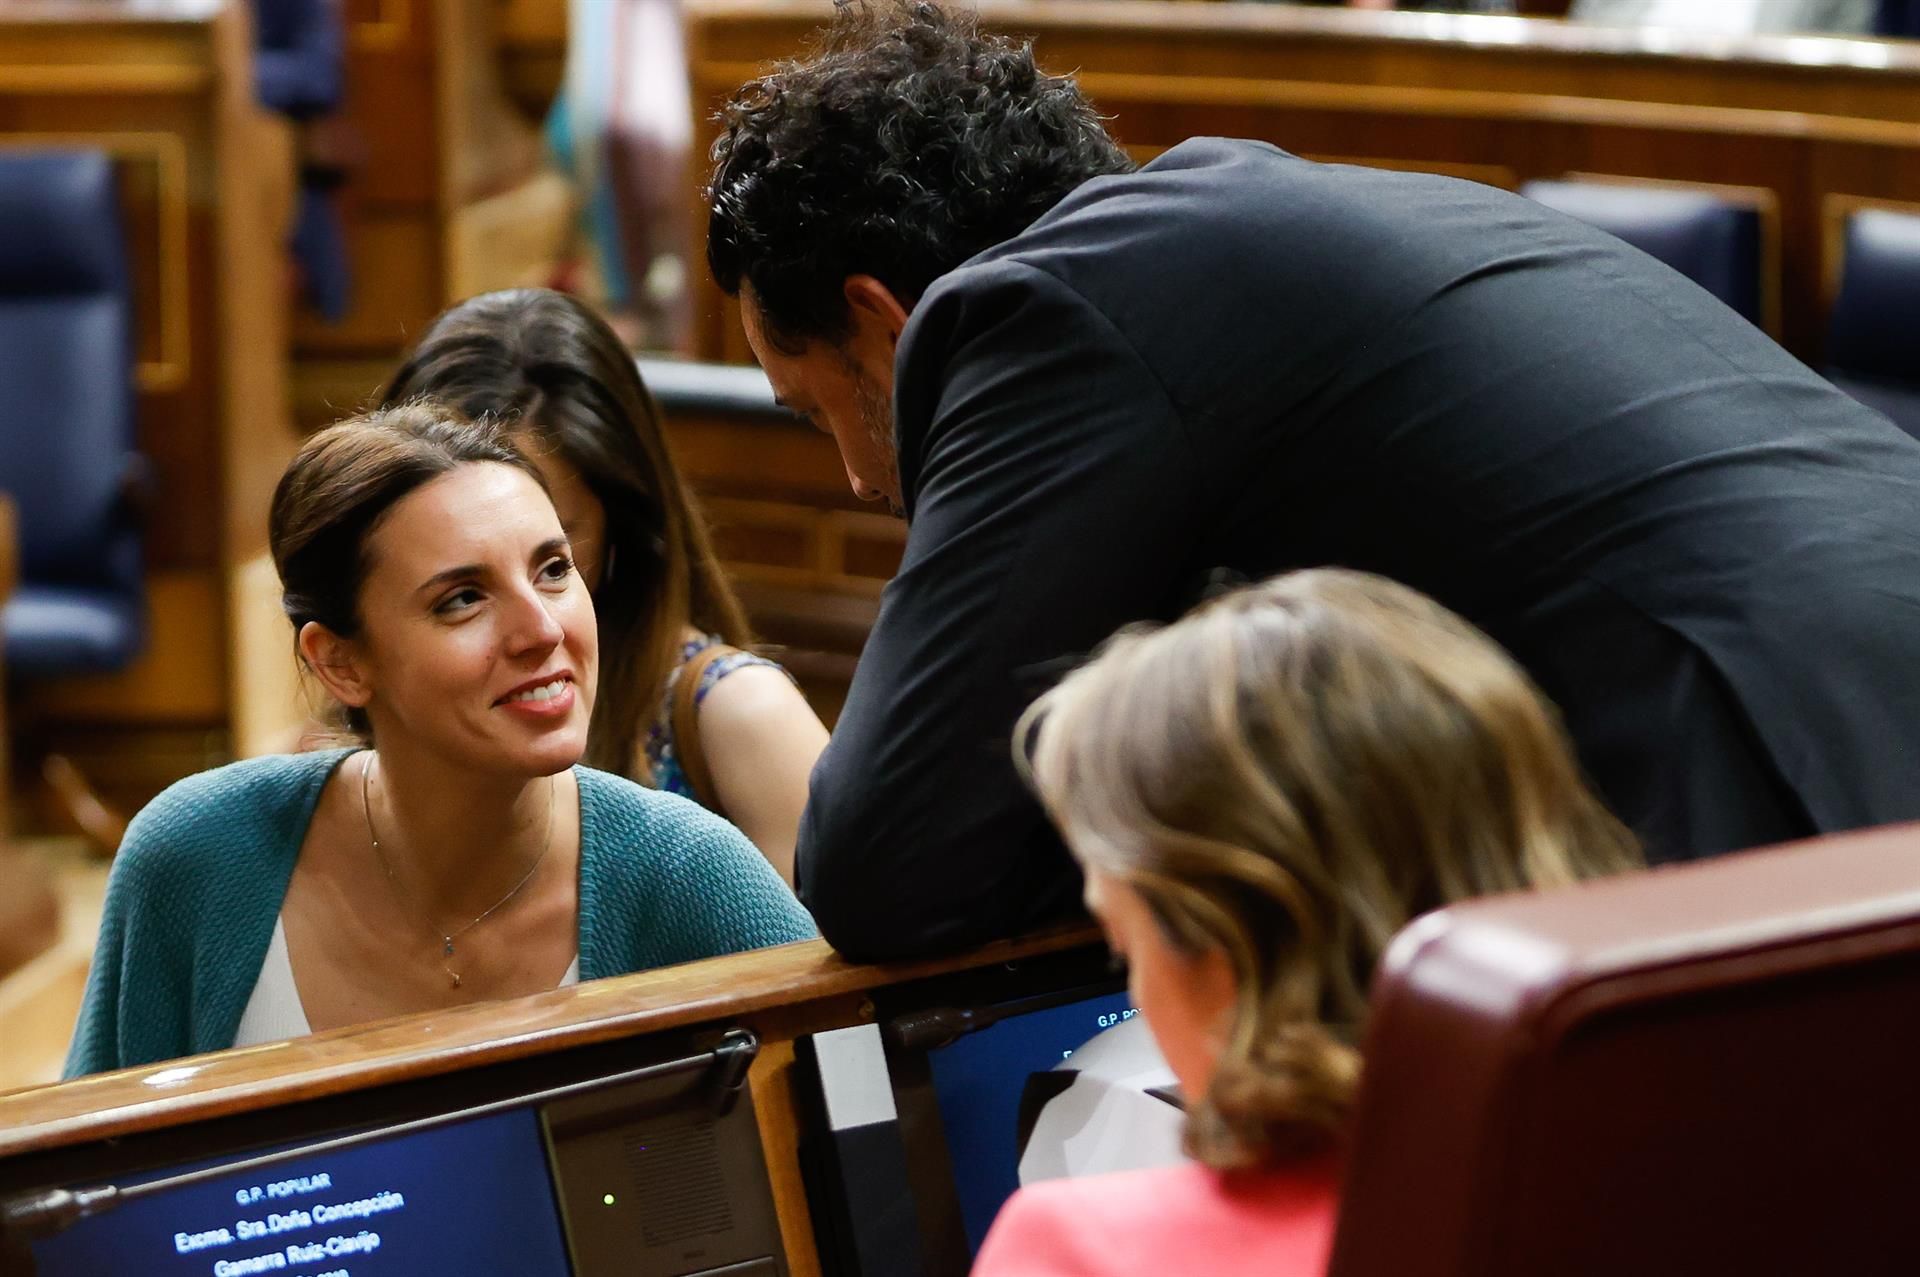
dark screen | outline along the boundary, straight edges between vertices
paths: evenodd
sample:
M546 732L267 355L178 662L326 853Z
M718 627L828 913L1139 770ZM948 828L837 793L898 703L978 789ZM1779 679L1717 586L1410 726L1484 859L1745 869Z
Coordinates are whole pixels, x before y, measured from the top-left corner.
M1049 1071L1091 1038L1131 1013L1126 993L1115 993L1006 1019L929 1053L933 1082L970 1249L976 1253L998 1210L1018 1186L1018 1122L1020 1101L1030 1074Z
M240 1277L269 1272L298 1277L413 1277L422 1274L512 1273L519 1277L570 1277L537 1117L531 1109L522 1109L338 1151L296 1158L121 1204L33 1247L40 1277Z

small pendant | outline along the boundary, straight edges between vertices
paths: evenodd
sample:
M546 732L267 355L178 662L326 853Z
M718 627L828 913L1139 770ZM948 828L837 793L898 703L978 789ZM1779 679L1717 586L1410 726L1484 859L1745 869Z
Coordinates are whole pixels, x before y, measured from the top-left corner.
M448 973L451 979L451 987L458 988L462 986L462 978L460 974L449 970Z
M444 947L443 952L445 956L450 957L454 956L454 944L452 938L446 938L444 942Z

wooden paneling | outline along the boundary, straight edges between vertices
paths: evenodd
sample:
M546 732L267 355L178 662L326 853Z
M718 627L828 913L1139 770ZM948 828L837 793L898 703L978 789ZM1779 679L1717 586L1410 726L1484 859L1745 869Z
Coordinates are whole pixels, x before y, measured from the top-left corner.
M303 307L294 330L295 360L304 362L393 353L438 310L445 292L442 269L444 196L439 141L443 70L434 39L439 0L347 0L344 10L347 32L346 98L342 114L344 127L362 153L341 187L341 207L353 281L352 307L342 320L331 323Z
M433 316L459 298L490 288L547 281L571 231L572 194L564 184L539 175L542 147L534 111L516 107L501 84L500 23L517 21L515 12L489 0L346 0L348 38L345 128L363 153L346 174L339 198L354 281L350 310L336 323L303 311L295 328L295 414L308 429L336 419L338 406L320 389L360 377L369 363L392 367Z
M138 445L152 473L145 555L150 569L151 641L147 656L123 674L23 688L18 720L40 742L69 730L87 736L96 757L130 759L148 732L223 739L249 710L228 627L236 574L265 551L266 496L294 446L285 411L287 296L281 244L292 202L292 146L286 128L253 104L250 18L246 0L14 0L0 7L0 148L65 145L103 149L118 165L136 299Z
M798 588L876 596L897 569L905 540L904 524L888 516L824 509L796 503L743 501L719 498L705 501L720 553L738 577Z
M1920 199L1920 45L1814 37L1737 39L1676 32L1581 26L1543 19L1358 12L1282 5L1113 0L1057 5L1025 0L986 0L978 7L988 27L1032 38L1043 65L1072 72L1127 146L1151 154L1197 134L1263 138L1305 155L1449 173L1504 186L1573 172L1756 188L1777 204L1780 259L1780 332L1789 349L1817 360L1821 324L1821 209L1830 198ZM689 0L687 10L698 150L712 141L714 112L727 94L774 59L794 54L830 8L803 0ZM696 306L698 351L706 358L740 360L748 356L733 307L702 277Z
M770 407L764 413L735 415L663 405L676 463L700 496L713 530L717 550L739 587L757 635L792 672L823 721L833 724L843 703L884 585L898 568L905 541L905 525L859 501L851 491L835 443L786 412Z
M522 108L533 113L544 112L553 99L563 76L567 45L567 0L505 0L501 23L502 78L508 92Z
M443 231L431 210L362 204L357 211L347 243L353 278L353 306L339 322L328 323L306 313L296 327L295 350L300 363L328 364L340 358L391 357L419 333L438 310L443 278L440 255Z

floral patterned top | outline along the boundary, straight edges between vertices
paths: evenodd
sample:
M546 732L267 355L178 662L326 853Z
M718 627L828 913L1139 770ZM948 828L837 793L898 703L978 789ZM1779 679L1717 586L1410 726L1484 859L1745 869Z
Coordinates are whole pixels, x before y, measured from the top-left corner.
M707 648L723 642L718 636L704 634L683 645L679 663L668 677L653 721L649 727L644 745L645 755L652 771L654 788L698 801L675 752L671 719L674 694L681 673L687 664ZM757 665L779 670L791 680L792 675L776 662L747 651L739 651L713 660L704 670L693 697L696 707L702 702L713 686L736 670Z

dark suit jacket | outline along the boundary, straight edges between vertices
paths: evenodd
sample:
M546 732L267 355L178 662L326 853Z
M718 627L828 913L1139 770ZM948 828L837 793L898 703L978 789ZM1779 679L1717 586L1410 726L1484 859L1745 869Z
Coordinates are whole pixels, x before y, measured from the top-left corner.
M1090 181L1025 232L936 281L916 307L898 351L895 410L909 540L813 787L798 849L802 895L835 946L868 959L960 946L1032 925L1071 906L1078 879L1011 766L1009 728L1032 696L1125 621L1178 616L1214 568L1252 578L1328 563L1383 573L1431 594L1502 641L1560 706L1589 775L1658 858L1704 855L1818 831L1920 817L1920 443L1837 391L1695 285L1611 237L1510 194L1449 178L1305 162L1263 144L1207 139L1184 143L1134 174Z

